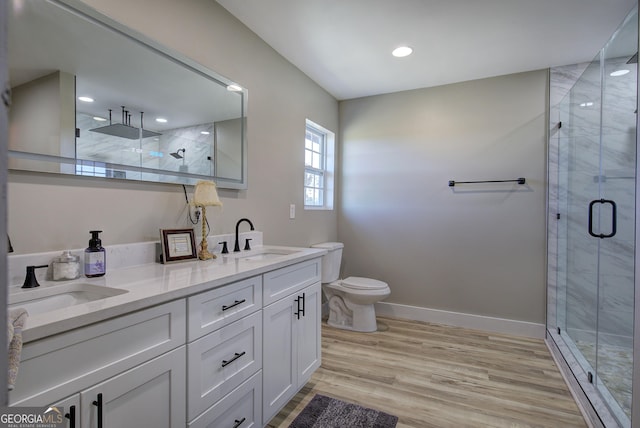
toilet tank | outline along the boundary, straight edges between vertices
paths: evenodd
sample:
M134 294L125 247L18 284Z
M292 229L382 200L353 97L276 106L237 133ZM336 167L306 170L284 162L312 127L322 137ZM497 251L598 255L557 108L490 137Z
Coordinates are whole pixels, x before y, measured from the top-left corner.
M341 260L344 244L337 242L326 242L328 243L323 243L312 245L312 248L318 248L325 249L329 252L322 257L322 262L321 283L329 283L338 280L340 275L340 270Z

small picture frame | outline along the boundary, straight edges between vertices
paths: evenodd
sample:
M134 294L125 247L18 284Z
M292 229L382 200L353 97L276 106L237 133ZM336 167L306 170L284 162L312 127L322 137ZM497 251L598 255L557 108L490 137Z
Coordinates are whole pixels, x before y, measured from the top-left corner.
M193 229L160 229L162 252L162 263L166 264L197 259L194 231Z

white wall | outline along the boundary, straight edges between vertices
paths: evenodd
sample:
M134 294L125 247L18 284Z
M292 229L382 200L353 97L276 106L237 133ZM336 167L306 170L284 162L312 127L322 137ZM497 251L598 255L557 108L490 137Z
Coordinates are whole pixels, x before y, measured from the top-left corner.
M250 217L257 229L264 231L265 243L307 246L316 242L337 239L337 216L334 210L306 212L302 209L305 118L310 119L338 133L338 104L336 100L285 60L213 0L191 0L186 2L143 0L88 0L87 3L101 12L234 81L248 88L249 189L245 191L221 190L224 207L221 213L213 209L207 211L214 233L233 232L236 221L242 217ZM182 186L122 182L31 173L13 172L8 175L8 228L16 254L87 246L89 229L103 229L103 245L158 239L158 228L191 227L186 218L185 203ZM298 206L296 220L289 220L289 206L292 202Z
M369 276L389 282L392 293L387 302L544 324L545 302L545 192L547 71L536 71L438 87L344 101L340 103L342 176L337 237L345 243L343 275ZM525 176L527 184L462 185L450 188L447 181L513 179Z

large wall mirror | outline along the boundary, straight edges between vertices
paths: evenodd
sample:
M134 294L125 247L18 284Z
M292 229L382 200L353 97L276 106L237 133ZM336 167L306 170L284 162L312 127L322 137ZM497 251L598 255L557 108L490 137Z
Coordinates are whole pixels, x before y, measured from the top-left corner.
M246 91L229 80L111 20L76 0L23 1L13 0L9 20L9 67L12 102L9 114L9 169L171 183L192 184L201 179L214 179L219 187L243 189L247 186L246 137Z

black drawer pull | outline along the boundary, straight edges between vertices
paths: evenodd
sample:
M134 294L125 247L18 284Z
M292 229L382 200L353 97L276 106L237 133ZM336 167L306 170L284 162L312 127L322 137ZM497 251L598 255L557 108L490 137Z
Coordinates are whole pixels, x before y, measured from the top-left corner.
M302 296L297 296L299 297L294 300L297 304L297 312L294 312L294 315L296 315L297 319L300 319L300 315L305 316L305 308L306 304L305 299L305 293L302 293Z
M97 428L102 428L103 426L103 417L102 419L103 408L102 393L98 393L100 394L97 394L97 400L96 400L91 403L97 407Z
M69 424L69 428L75 428L76 426L76 407L77 406L73 405L69 407L69 412L65 413L64 417L70 420Z
M235 300L235 302L233 304L228 306L224 305L222 307L222 311L225 311L241 304L245 302L247 300L245 299L239 300L241 301Z
M222 367L224 367L228 365L236 360L246 354L245 350L241 353L235 353L233 358L227 361L228 360L223 360L222 363Z
M241 420L234 420L235 423L234 424L232 428L237 428L247 419L243 417Z

